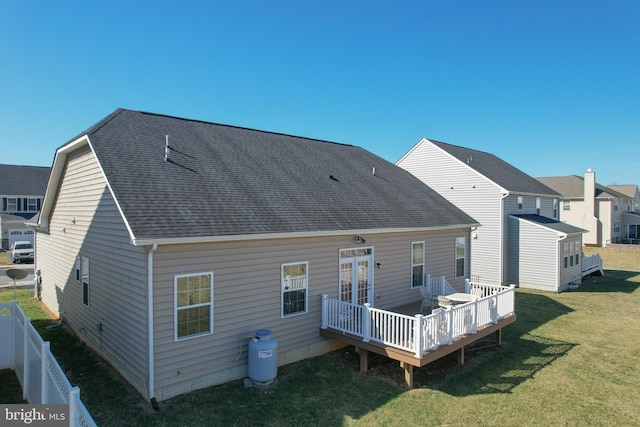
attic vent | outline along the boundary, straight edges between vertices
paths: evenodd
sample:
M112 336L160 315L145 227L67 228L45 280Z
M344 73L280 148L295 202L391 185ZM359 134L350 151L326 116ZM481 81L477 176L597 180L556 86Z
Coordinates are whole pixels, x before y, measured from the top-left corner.
M169 161L170 148L169 147L169 141L168 135L166 135L165 146L165 150L164 161L167 162Z

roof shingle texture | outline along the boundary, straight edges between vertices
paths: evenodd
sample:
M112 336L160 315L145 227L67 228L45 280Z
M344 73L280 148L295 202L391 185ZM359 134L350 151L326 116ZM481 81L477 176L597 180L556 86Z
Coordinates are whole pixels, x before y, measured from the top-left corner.
M0 164L0 194L4 195L19 196L44 196L48 181L51 169L50 167L28 166Z
M542 195L559 196L557 192L537 180L494 155L489 153L449 144L433 140L429 140L433 143L484 176L508 191L513 193Z
M571 199L584 199L584 178L576 175L568 175L570 176L540 177L536 179L559 192L564 198ZM614 198L627 198L629 197L617 191L596 183L594 197L603 199Z
M155 114L119 109L87 131L91 145L136 239L178 238L258 234L442 227L475 224L474 220L404 170L361 148L354 146ZM166 135L169 141L169 161L164 160Z

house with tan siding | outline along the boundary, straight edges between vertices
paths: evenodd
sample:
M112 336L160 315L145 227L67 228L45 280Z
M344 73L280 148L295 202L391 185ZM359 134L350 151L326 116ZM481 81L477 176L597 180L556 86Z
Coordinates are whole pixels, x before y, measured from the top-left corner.
M561 221L587 230L583 237L584 245L603 247L611 243L621 243L640 242L640 214L635 211L634 195L628 195L596 182L596 171L588 168L583 177L575 175L548 177L541 177L537 179L562 195L562 207L560 211L560 217Z
M456 290L463 290L469 274L471 230L480 224L408 172L356 146L130 110L119 109L57 149L41 213L34 227L36 231L36 268L41 274L39 293L44 303L63 318L79 337L112 364L144 397L158 401L197 389L246 377L248 369L247 345L260 329L269 329L277 343L278 366L329 352L345 344L320 336L322 295L385 309L422 300L419 288L427 276L443 276Z
M581 282L580 264L582 228L559 225L558 203L561 197L559 193L494 155L490 153L424 138L420 141L395 164L409 172L482 224L471 232L470 248L472 253L471 275L473 280L486 283L515 284L521 287L559 292L567 289L570 284Z

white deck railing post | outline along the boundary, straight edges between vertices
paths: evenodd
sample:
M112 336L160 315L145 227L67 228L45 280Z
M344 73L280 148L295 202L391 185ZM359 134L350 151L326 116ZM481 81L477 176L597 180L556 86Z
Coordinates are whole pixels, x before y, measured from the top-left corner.
M454 325L453 318L453 308L449 308L444 311L447 321L447 336L446 340L448 345L452 344L453 336L453 329Z
M422 355L423 337L423 333L424 327L423 323L425 322L424 317L420 314L416 314L415 318L413 334L414 338L414 344L415 354L416 358L421 359Z
M364 303L364 307L362 311L362 315L363 317L362 322L362 326L363 342L367 342L370 341L371 333L371 324L370 303Z
M465 291L466 293L470 293L471 289L471 284L469 280L470 279L465 279Z
M322 313L321 328L323 329L327 329L328 325L328 294L322 294Z
M477 333L478 312L478 299L477 299L473 301L473 312L472 329L471 333Z

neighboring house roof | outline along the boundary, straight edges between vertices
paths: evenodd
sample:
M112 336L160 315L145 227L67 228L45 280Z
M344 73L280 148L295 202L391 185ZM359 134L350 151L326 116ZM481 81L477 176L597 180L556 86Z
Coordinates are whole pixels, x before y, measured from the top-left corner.
M21 196L33 195L34 196L42 196L45 192L51 168L50 167L28 166L0 164L0 195Z
M131 232L134 243L143 244L155 240L244 235L254 236L287 233L317 233L353 230L388 230L456 227L478 224L473 219L403 169L361 148L355 146L150 113L119 109L58 150L52 175L61 174L64 161L58 157L84 143L88 144L95 155L113 195ZM47 194L41 217L48 217L55 195ZM164 159L166 137L169 145L169 162Z
M542 216L534 214L512 214L511 216L535 223L544 227L563 234L570 234L583 233L587 231L581 228L549 218Z
M576 175L571 175L567 176L545 177L536 178L542 183L552 188L562 195L566 199L584 199L584 178ZM615 190L596 183L595 186L595 197L600 199L619 198L627 199L629 197Z
M439 147L487 178L511 193L542 195L559 196L557 192L515 167L492 154L485 152L445 143L433 140L428 140Z
M638 193L638 185L632 184L628 184L630 185L609 185L608 188L623 194L632 199L634 199Z

